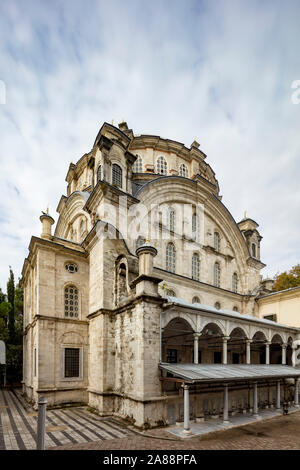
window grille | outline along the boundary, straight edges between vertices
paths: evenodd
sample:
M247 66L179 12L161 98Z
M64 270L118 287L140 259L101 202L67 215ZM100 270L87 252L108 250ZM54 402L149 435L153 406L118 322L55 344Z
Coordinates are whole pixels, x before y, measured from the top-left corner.
M68 272L72 273L76 273L78 270L78 266L75 264L71 263L67 263L65 266L65 268Z
M179 174L180 176L185 177L187 178L188 176L188 169L186 165L185 164L181 164L179 170Z
M197 215L195 212L192 217L192 231L194 236L195 236L197 231L198 231L198 220Z
M74 286L69 286L65 288L65 317L73 317L78 318L79 310L79 300L78 289Z
M136 160L133 166L132 171L135 173L142 173L143 171L143 162L142 157L138 155Z
M197 280L199 280L199 272L200 264L199 255L196 253L194 253L192 259L192 279Z
M64 374L65 378L71 378L80 377L80 349L78 348L65 348L64 361Z
M168 213L168 222L169 230L174 232L175 230L175 211L174 209L170 209Z
M173 243L168 243L166 250L166 270L173 273L175 272L175 249Z
M214 235L214 247L216 251L220 251L220 237L218 232L215 232Z
M167 175L167 163L166 159L162 156L159 156L157 160L157 173L160 174Z
M214 266L214 284L216 287L220 287L220 266L218 262L216 262Z
M112 167L112 184L118 187L122 188L122 170L120 166L116 164L113 164Z
M233 292L237 293L238 289L238 278L237 273L234 273L232 277L232 288Z
M102 168L100 164L97 171L97 181L103 180L102 179Z

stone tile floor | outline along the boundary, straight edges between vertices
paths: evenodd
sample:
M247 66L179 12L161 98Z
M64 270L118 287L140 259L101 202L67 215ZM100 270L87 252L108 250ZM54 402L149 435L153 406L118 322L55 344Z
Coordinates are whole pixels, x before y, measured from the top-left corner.
M102 418L89 412L86 407L47 410L46 448L53 450L198 450L251 450L255 449L282 450L300 450L300 411L290 411L287 416L282 416L282 411L274 410L266 410L260 411L262 417L268 419L254 420L251 416L243 415L238 415L230 417L233 427L223 429L216 420L209 421L197 424L205 433L194 435L187 439L172 433L172 429L163 428L140 432L125 425L115 418ZM37 422L37 413L27 407L25 410L13 392L0 390L0 449L35 449L35 437ZM176 428L179 433L181 428Z
M123 425L113 418L102 418L88 411L86 407L73 407L63 409L47 410L46 419L46 433L45 444L46 448L72 444L85 444L97 441L118 439L128 437L132 432ZM24 408L15 394L7 390L0 390L0 450L19 450L36 449L37 412L28 407Z

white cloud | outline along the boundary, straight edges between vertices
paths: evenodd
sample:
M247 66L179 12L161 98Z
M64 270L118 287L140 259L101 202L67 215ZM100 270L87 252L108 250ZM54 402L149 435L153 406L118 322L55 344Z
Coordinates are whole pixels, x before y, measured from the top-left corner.
M64 1L28 0L24 2L11 1L0 3L1 79L6 84L6 105L0 105L1 148L0 153L0 223L1 249L0 286L5 287L10 263L18 277L31 234L40 235L39 212L49 204L53 216L60 197L66 188L64 179L69 164L90 149L101 124L114 118L116 123L125 118L136 133L152 133L178 140L189 146L196 136L219 180L224 203L238 221L245 211L259 223L262 234L262 258L268 265L266 273L272 274L300 262L297 235L299 231L299 163L300 145L299 134L300 106L291 103L291 83L300 78L300 58L296 48L299 41L298 21L300 6L298 2L214 1L152 1Z

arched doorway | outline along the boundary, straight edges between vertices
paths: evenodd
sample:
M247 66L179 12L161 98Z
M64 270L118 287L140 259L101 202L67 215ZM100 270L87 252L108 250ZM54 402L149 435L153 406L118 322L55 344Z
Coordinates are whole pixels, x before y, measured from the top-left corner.
M223 345L222 338L224 335L222 331L218 325L212 322L206 325L201 332L199 339L199 354L202 361L199 362L209 364L216 363L222 363L222 353Z
M227 362L233 364L241 364L246 362L246 345L245 341L247 337L245 333L241 327L235 327L230 334L230 338L227 343Z
M266 337L263 332L259 331L257 331L253 337L252 339L251 348L251 364L265 364L266 362L266 348L265 344L267 341Z
M272 338L270 348L270 364L281 364L282 362L282 347L283 341L280 335L279 334L275 334Z
M163 330L162 337L162 361L170 363L193 363L193 345L194 339L193 334L194 332L191 326L184 318L177 317L172 319Z
M287 342L286 355L286 364L292 366L292 352L293 354L292 345L293 341L292 337L289 337ZM299 354L299 351L298 353L295 354Z

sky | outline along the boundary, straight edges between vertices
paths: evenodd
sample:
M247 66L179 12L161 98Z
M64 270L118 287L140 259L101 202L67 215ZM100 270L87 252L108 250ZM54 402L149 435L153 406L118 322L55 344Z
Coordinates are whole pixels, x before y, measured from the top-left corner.
M61 195L66 193L65 178L70 162L74 162L91 149L98 131L104 121L118 123L124 119L136 134L153 134L179 141L188 147L196 138L216 174L224 203L237 222L243 218L244 212L258 223L261 236L261 260L268 265L262 271L264 277L289 269L300 261L299 248L300 218L300 81L299 27L300 1L236 0L129 0L125 1L111 0L0 0L0 285L5 291L10 264L19 278L32 234L39 237L41 232L40 213L48 207L57 222L56 209Z

